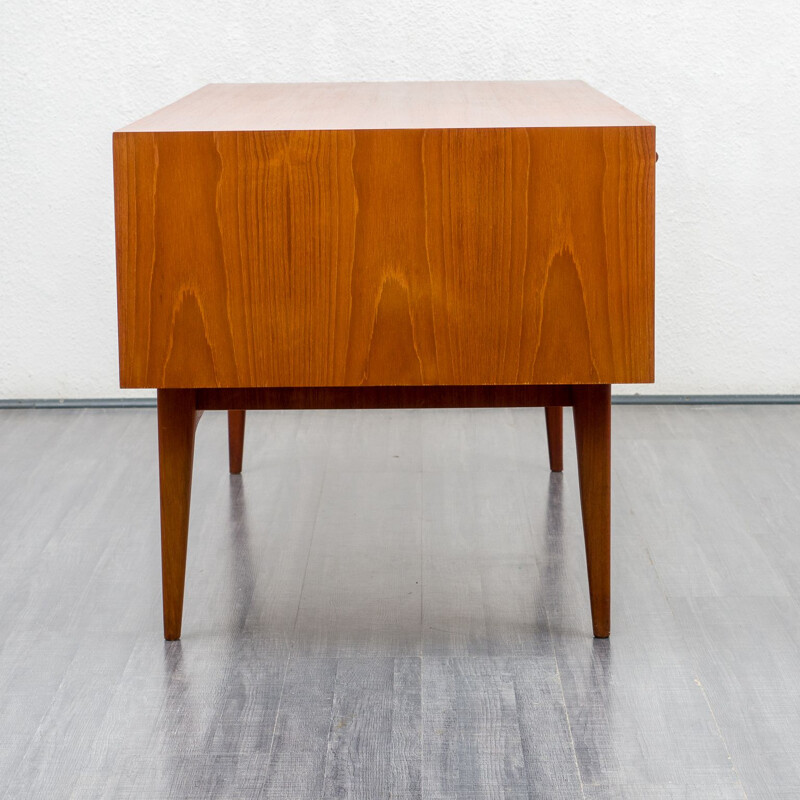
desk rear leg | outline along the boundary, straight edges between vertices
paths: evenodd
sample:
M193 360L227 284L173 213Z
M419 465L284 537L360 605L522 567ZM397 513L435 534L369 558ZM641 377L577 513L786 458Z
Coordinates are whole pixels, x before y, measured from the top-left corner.
M611 567L610 537L611 531L611 436L610 385L583 385L573 387L573 407L577 452L580 491L594 637L607 638L610 631L610 589Z
M231 474L240 474L242 470L243 451L245 424L245 417L246 413L244 409L228 409L228 416L229 469Z
M563 472L563 408L559 406L546 406L545 412L550 468L553 472Z
M168 640L180 639L184 591L195 432L196 426L202 412L196 410L195 390L173 389L159 389L157 398L160 492L163 607L164 637Z

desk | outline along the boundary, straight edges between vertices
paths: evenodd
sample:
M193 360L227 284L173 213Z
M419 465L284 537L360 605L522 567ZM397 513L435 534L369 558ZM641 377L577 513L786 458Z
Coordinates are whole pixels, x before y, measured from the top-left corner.
M228 409L231 472L240 471L246 409L527 406L545 406L552 469L561 470L562 406L573 407L594 636L608 637L610 624L610 384L652 382L654 374L654 232L655 128L580 81L527 82L210 85L113 134L120 372L122 388L157 388L165 638L180 638L195 427L203 409Z

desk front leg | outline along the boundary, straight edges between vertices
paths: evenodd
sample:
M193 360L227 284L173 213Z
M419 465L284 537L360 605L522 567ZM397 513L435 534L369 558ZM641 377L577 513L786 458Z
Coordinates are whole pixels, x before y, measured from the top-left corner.
M610 385L582 385L573 387L573 408L580 491L594 637L605 638L610 634L611 522L611 418Z
M202 411L196 409L196 394L194 390L174 389L159 389L157 396L160 493L163 611L164 635L167 640L180 639L185 578L195 432Z

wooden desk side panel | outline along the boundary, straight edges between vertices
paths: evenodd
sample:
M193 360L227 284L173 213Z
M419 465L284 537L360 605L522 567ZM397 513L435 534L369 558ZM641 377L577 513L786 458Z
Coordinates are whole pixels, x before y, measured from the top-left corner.
M120 368L122 387L192 387L529 384L646 382L653 380L654 244L654 128L484 129L302 132L116 133L114 138Z

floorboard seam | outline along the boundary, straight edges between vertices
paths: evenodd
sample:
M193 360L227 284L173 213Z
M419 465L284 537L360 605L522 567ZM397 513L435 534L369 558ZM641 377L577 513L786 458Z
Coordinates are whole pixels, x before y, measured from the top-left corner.
M743 797L747 800L747 793L737 769L718 721L706 691L699 678L695 676L694 680L701 692L711 715L716 730L725 750L727 756L730 762L731 768L741 789Z
M301 607L309 562L318 520L327 469L327 465L321 477L311 534L300 590L298 594L298 602L293 625L289 650L284 668L284 672L273 728L267 765L268 772L271 764L271 758L274 747L274 742L288 673L296 642L297 624Z
M65 667L58 684L54 691L50 701L42 713L32 736L9 773L9 781L4 790L2 797L6 800L11 797L11 789L17 776L21 771L29 754L34 747L46 721L56 703L60 692L63 688L71 667L77 660L80 643L75 643L71 656Z
M331 752L331 736L333 729L336 704L336 697L338 674L339 661L337 658L336 669L334 675L331 693L331 703L329 727L326 739L325 758L323 768L322 780L320 790L320 797L324 800L329 760L329 756Z
M699 687L710 713L716 731L722 744L734 775L741 790L743 798L747 799L747 794L724 735L720 727L706 691L699 678L699 671L698 666L693 655L688 659L691 665L695 684ZM691 648L686 638L685 632L680 628L675 617L671 599L649 546L643 535L639 532L637 536L651 566L659 588L666 601L669 612L680 633L680 637L688 654L691 653ZM626 491L626 496L630 502L630 496Z
M570 744L575 768L581 790L581 797L585 800L586 796L583 779L578 760L574 737L561 674L559 661L550 620L550 615L545 608L545 617L547 624L547 632L557 676L558 683L564 709L566 721L570 739ZM535 534L529 504L525 502L526 516L528 525L530 551L535 552ZM563 491L563 473L551 473L550 477L557 475ZM537 568L541 579L541 564L537 558ZM544 524L548 526L549 520ZM549 531L545 530L546 536ZM561 502L563 503L563 496Z
M327 454L326 457L326 466L322 474L316 505L312 529L304 571L298 598L298 602L292 632L292 639L290 649L290 658L296 644L297 624L302 603L307 575L308 567L319 520L319 514L326 478L328 473L327 464Z
M576 771L581 789L581 794L582 798L586 799L584 784L577 756L577 752L573 735L571 722L562 680L558 656L554 644L553 646L553 652L557 678L564 708L572 753ZM548 629L549 627L549 616L548 618Z
M276 709L268 756L266 761L267 771L265 778L268 782L271 765L271 760L281 707L291 658L291 648L284 663L284 672L278 701Z
M425 494L424 447L420 463L420 569L419 573L420 589L420 640L419 645L420 667L420 799L424 800L425 796L424 784L425 770L425 714L424 691L425 686L424 675L425 632L424 615L424 564L425 542Z
M699 689L707 706L716 731L723 747L738 785L742 793L742 797L746 800L748 796L725 736L720 726L705 688L700 680L698 666L693 654L690 661L692 669L694 682ZM655 574L667 601L670 612L674 616L672 602L663 585L661 577L653 564ZM692 651L682 631L681 637L688 652ZM648 548L648 557L653 560Z

